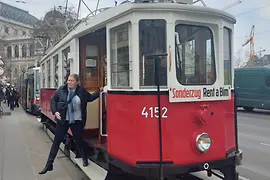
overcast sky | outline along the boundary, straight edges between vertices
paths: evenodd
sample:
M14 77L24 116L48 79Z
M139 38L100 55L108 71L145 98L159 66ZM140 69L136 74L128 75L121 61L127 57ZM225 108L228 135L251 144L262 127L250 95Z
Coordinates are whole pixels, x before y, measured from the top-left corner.
M235 26L235 46L234 50L236 54L238 50L243 54L249 52L249 43L246 47L242 47L242 45L246 40L250 33L252 25L255 24L255 52L257 52L261 49L259 48L266 49L266 52L263 52L262 55L266 54L270 54L270 0L240 0L243 2L227 10L226 11L234 15L237 19L237 23ZM40 19L44 16L46 12L55 6L64 6L66 1L67 0L22 0L26 2L25 4L20 3L16 3L16 0L1 0L6 3L7 3L28 11L31 14L35 16ZM233 3L238 0L205 0L207 6L221 9L228 5ZM100 7L114 6L114 0L100 0ZM96 8L97 0L85 0L85 1L92 11ZM73 5L77 10L79 0L69 0L69 5ZM86 15L88 12L86 8L82 6L81 13L82 16ZM123 0L122 0L117 2L120 4Z

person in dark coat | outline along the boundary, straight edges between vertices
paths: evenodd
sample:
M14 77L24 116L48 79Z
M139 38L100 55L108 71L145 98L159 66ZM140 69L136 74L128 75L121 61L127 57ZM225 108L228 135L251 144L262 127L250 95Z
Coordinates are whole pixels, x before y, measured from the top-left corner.
M17 94L15 90L13 89L15 88L11 88L9 92L9 100L10 110L14 110L15 102Z
M10 105L10 87L8 86L6 90L6 94L7 104L8 108Z
M88 161L84 151L83 144L83 140L82 135L84 127L86 123L87 111L87 103L96 100L99 96L100 92L104 90L101 88L97 91L95 93L91 94L84 88L79 85L79 77L77 74L73 74L68 77L67 85L60 86L54 94L51 99L51 111L55 116L57 122L54 140L51 148L47 162L45 168L38 174L44 174L48 171L53 171L53 163L58 151L60 144L63 140L69 128L71 128L72 133L79 151L82 157L83 161L83 166L88 166Z
M19 109L19 102L20 94L18 90L16 88L15 92L16 90L16 96L15 103L15 107L18 107Z

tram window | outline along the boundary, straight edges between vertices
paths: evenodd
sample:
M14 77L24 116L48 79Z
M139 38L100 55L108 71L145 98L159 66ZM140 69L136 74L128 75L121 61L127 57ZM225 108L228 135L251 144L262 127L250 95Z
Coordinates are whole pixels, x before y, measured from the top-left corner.
M39 96L40 92L40 74L39 70L36 70L36 94L38 94Z
M82 72L83 86L89 89L95 88L99 86L99 46L95 45L88 44L84 44L85 48L84 50L85 56L83 59L82 64ZM94 40L95 36L93 33L89 39Z
M166 53L166 21L164 20L140 20L139 25L139 42L140 64L140 86L155 86L155 64L154 59L147 59L147 54L152 54L156 52ZM161 57L160 66L160 85L162 86L166 86L167 84L167 57Z
M65 84L67 81L68 77L70 74L70 60L68 59L68 55L70 52L70 47L69 47L64 50L62 52L63 68L63 83Z
M45 64L46 63L42 64L42 87L45 88L45 76L46 78L45 73Z
M231 71L231 39L231 33L229 29L228 28L224 28L223 31L223 48L224 66L224 85L230 85L232 84Z
M54 75L54 87L57 88L58 86L58 75L59 77L58 72L58 65L59 61L58 58L58 54L53 57L54 67L53 65L54 71L53 69Z
M112 88L126 87L130 87L131 85L130 81L131 69L131 63L129 53L129 23L126 23L115 28L111 29L110 33L111 39L110 38L111 55L110 53L111 59L111 80Z
M50 88L51 84L51 67L50 58L47 62L47 74L48 80L47 78L48 85L46 86Z
M180 83L184 85L209 85L213 84L216 80L215 62L214 55L214 47L213 36L211 31L208 27L192 25L180 24L175 27L176 32L175 51L176 58L175 56L176 64L176 70L177 78Z

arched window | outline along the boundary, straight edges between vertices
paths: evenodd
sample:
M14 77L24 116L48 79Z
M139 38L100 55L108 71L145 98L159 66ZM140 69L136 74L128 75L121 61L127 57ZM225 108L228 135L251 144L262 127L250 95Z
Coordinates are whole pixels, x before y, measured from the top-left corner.
M34 54L34 46L31 44L29 47L30 52L30 56L33 56Z
M19 57L19 46L17 44L15 47L15 57Z
M26 45L23 45L22 48L22 57L26 57L27 55L27 50Z
M8 46L7 51L7 58L11 58L12 54L12 50L11 46Z
M18 68L15 68L14 76L17 77L19 76Z

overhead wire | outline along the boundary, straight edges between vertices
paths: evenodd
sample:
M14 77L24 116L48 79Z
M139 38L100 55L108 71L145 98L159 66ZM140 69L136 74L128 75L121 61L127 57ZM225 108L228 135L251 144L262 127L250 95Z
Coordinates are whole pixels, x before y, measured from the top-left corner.
M244 12L243 12L239 14L235 15L235 17L237 17L248 14L261 9L268 7L270 7L270 3L268 4L267 4L263 6L257 8ZM255 35L258 35L270 32L270 29L267 30L263 31L253 34ZM248 37L246 36L238 36L240 37L236 37L236 39Z
M234 16L237 17L244 15L245 14L246 14L259 10L267 7L270 6L270 4L269 4L262 6L258 8L253 9L245 12L243 12L237 15Z
M254 35L258 35L270 32L270 28L269 30L262 31L254 34ZM236 37L236 39L248 37L246 36L238 36L240 37Z

